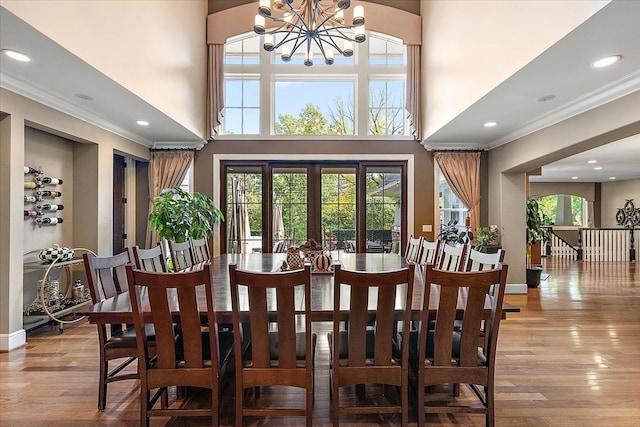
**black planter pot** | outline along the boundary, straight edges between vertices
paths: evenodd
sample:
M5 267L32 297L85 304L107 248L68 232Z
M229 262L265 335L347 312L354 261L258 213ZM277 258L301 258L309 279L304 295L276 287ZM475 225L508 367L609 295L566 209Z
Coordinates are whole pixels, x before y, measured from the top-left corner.
M535 267L530 267L526 269L526 283L529 288L536 288L539 286L542 272L542 267L538 266L533 266Z

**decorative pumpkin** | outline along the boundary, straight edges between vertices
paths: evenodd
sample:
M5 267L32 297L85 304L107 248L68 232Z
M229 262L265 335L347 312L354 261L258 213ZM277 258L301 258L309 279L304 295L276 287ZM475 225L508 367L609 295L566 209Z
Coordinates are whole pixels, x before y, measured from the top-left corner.
M296 247L292 247L287 250L286 261L290 270L295 270L304 268L304 260L300 252L300 248Z
M332 256L325 253L323 253L314 257L312 263L313 268L315 272L325 272L330 271L332 262Z

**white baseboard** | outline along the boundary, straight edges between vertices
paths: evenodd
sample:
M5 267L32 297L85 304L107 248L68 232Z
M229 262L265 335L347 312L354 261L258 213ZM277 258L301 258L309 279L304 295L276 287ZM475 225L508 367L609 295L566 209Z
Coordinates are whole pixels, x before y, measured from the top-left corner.
M527 294L528 290L528 288L526 284L507 284L505 290L505 294Z
M20 347L26 345L26 331L23 329L19 330L10 334L0 334L0 351L3 352L10 351Z

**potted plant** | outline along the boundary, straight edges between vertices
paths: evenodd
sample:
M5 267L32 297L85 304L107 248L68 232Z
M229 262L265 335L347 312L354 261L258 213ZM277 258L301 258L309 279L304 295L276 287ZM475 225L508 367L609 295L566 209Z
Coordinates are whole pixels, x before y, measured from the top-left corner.
M440 233L438 235L438 239L444 241L444 242L453 246L460 244L465 244L470 243L473 239L473 235L469 227L458 227L458 220L450 220L446 225L442 226Z
M532 252L532 247L541 243L549 239L548 232L543 226L543 221L539 209L538 201L535 198L527 197L526 204L526 232L527 254L527 261L526 282L528 287L534 288L539 286L542 266L538 264L534 265L531 258Z
M224 221L224 215L215 205L212 199L206 195L199 193L190 194L178 187L163 190L154 200L152 209L149 218L152 229L156 230L161 238L179 243L184 242L190 237L195 239L208 238L212 235L214 224Z
M491 227L479 227L477 230L477 235L475 241L474 249L483 252L489 252L493 248L497 248L496 246L492 246L496 241L499 235L498 229L495 225Z

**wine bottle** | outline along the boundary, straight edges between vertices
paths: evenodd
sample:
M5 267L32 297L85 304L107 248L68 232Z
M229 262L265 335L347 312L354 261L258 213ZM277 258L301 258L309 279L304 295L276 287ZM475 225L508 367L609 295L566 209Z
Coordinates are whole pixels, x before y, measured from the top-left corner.
M58 178L48 177L44 177L36 176L36 180L46 184L56 185L63 184L63 180Z
M24 166L24 174L41 174L42 172L42 170L38 168L38 169L28 166Z
M36 217L41 216L44 214L41 212L39 212L35 210L24 210L24 216L27 217Z
M39 199L35 196L26 196L25 194L24 198L24 202L27 203L34 203L39 201Z
M42 188L43 186L43 184L39 182L29 181L24 181L24 188L27 189L31 189Z
M60 204L40 204L35 207L39 210L52 211L62 210L64 209L64 205Z
M37 217L35 220L36 223L41 224L54 224L52 225L58 224L63 222L63 218L49 217Z
M62 196L62 193L58 191L41 190L37 190L39 191L36 191L36 195L40 197L48 197L53 198Z

